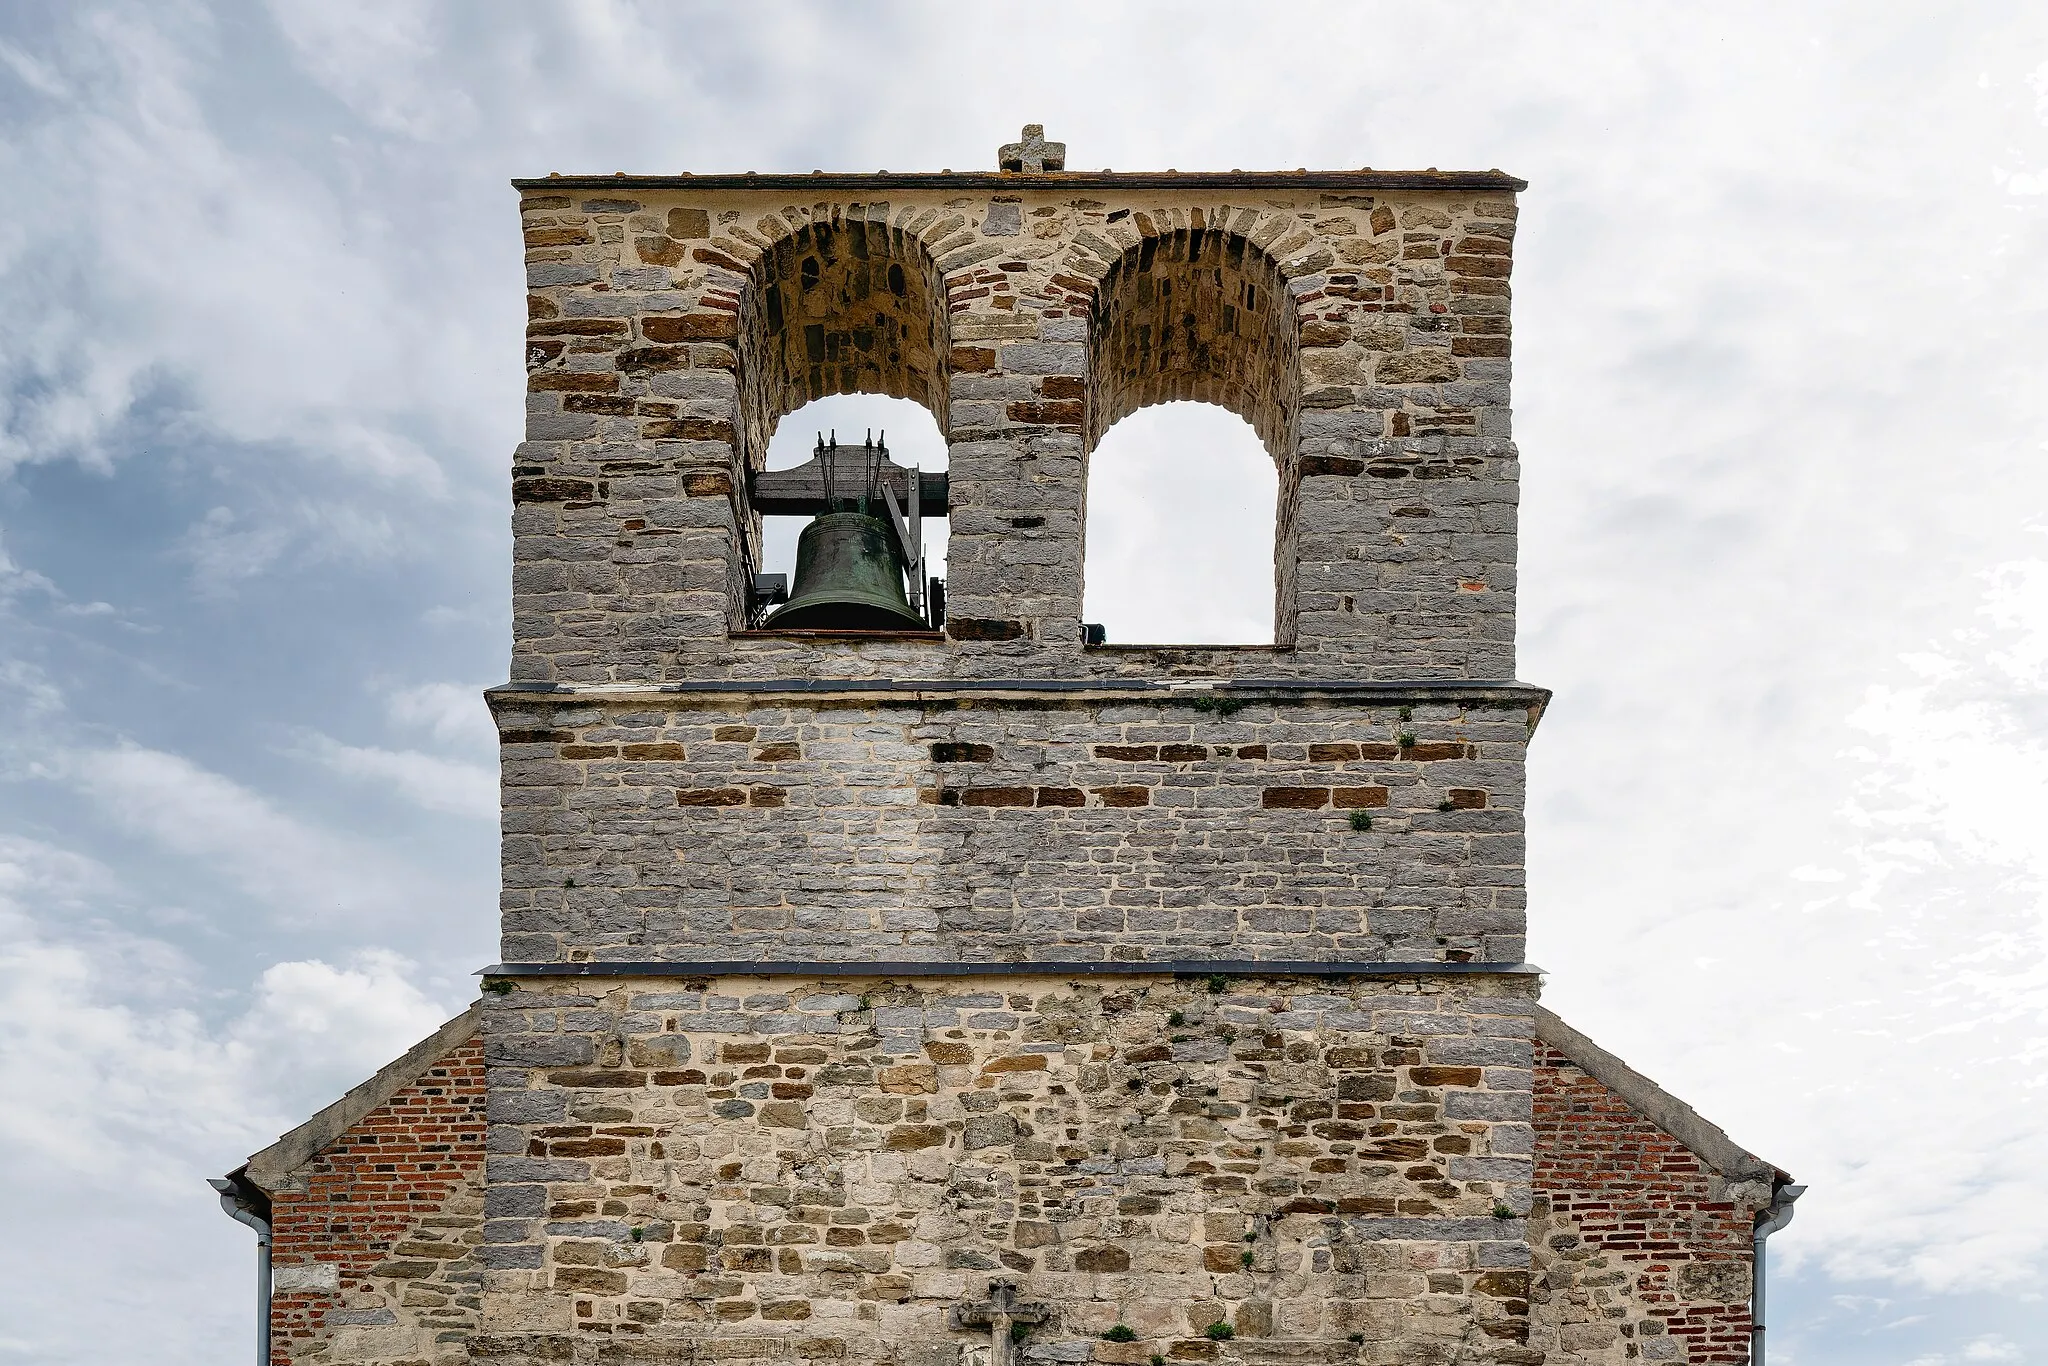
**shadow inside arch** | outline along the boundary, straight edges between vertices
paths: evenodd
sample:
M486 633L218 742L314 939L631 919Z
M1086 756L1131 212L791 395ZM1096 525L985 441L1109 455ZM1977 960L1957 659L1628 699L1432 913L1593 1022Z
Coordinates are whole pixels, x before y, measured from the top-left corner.
M1182 401L1219 405L1252 426L1274 461L1283 463L1291 453L1300 403L1298 310L1277 262L1245 237L1225 231L1182 228L1146 238L1112 264L1099 282L1092 312L1090 434L1096 441L1122 419L1152 405Z
M915 400L941 430L947 425L950 331L945 284L922 240L882 222L808 222L769 246L754 265L741 301L738 333L745 457L750 468L761 468L771 434L785 417L819 400L842 395L869 395Z

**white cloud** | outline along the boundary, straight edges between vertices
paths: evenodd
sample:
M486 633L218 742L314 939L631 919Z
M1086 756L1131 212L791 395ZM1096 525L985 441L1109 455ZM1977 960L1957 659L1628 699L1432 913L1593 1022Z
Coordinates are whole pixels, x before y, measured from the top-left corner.
M1957 1366L1961 1363L1981 1362L2004 1363L2022 1363L2027 1359L2019 1345L2002 1336L1989 1335L1976 1338L1965 1344L1957 1355L1939 1352L1925 1354L1914 1357L1906 1366Z
M1824 1254L1842 1274L1904 1275L1936 1288L2025 1283L2048 1261L2048 1232L2010 1219L2011 1209L2048 1204L2048 1133L2039 1113L2048 1081L2048 847L2039 832L2048 805L2048 573L2048 563L2023 560L1991 572L1981 627L1962 629L1937 653L1904 662L1917 684L1876 686L1849 722L1874 742L1848 819L1862 839L1848 851L1863 873L1840 909L1880 930L1858 956L1879 1001L1862 1010L1862 1037L1878 1047L1834 1089L1843 1133L1883 1131L1883 1145L1842 1144L1832 1155L1841 1189L1829 1204L1858 1229ZM1886 1081L1887 1062L1975 1097L1992 1131L1963 1153L1953 1148L1952 1117L1922 1109Z
M121 1171L124 1185L183 1195L194 1161L228 1163L302 1118L300 1107L318 1106L435 1028L450 1012L414 984L415 965L389 949L363 949L339 966L316 960L275 963L260 975L247 1008L221 1021L209 1020L216 1004L189 956L166 942L120 929L137 898L108 868L83 855L38 841L0 836L0 1088L10 1099L0 1110L0 1148L13 1154L0 1168L24 1174L21 1163L92 1175Z
M1166 643L1272 643L1274 625L1273 553L1278 470L1249 424L1208 405L1173 403L1142 410L1115 425L1090 456L1084 617L1107 626L1110 641Z
M0 61L25 85L37 93L52 98L64 98L70 94L68 87L53 67L11 43L0 42Z
M380 254L409 259L380 201L301 156L295 137L274 141L210 104L223 36L196 4L100 4L59 23L34 65L33 97L0 155L0 169L40 192L16 197L0 240L0 301L21 322L0 345L0 468L67 459L107 473L119 459L165 460L191 449L195 474L214 480L225 500L190 526L181 551L202 591L220 594L292 557L314 565L342 558L376 562L415 554L422 541L394 519L430 524L455 494L445 464L467 464L469 451L509 448L517 407L516 358L480 363L458 314L435 301L475 267L473 252L395 272ZM145 405L148 454L129 455ZM417 346L391 346L394 331L423 338ZM492 401L445 402L463 391Z
M2048 880L2048 844L2041 839L2040 815L2048 809L2048 631L2037 624L2048 623L2048 561L2011 562L1988 575L1989 593L1980 614L1997 634L1965 629L1947 650L1911 655L1901 661L1917 677L1913 683L1872 686L1849 723L1873 738L1873 808L1859 807L1857 815L1877 832L1931 833L1975 856L2016 865Z
M305 739L309 754L332 773L378 786L421 808L495 822L498 815L498 776L493 768L411 750L398 751L345 745L324 735L308 734Z
M102 601L74 601L46 575L19 564L8 551L4 538L0 538L0 615L14 612L31 603L51 605L59 617L78 619L119 617L120 613L112 604Z
M20 566L8 552L4 544L0 542L0 607L9 604L12 599L28 594L53 596L60 596L54 584L44 574Z
M432 682L393 689L386 698L387 713L402 727L426 729L437 742L463 749L494 754L498 734L482 696L483 686L446 682Z
M217 594L229 591L236 583L259 575L276 564L291 540L286 528L271 523L238 528L236 511L222 505L211 509L190 527L179 551L192 566L195 582L202 592Z
M1833 779L1795 766L1811 750L1788 741L1740 742L1720 804L1659 813L1706 847L1740 849L1749 880L1673 884L1673 907L1606 945L1581 937L1554 984L1553 1000L1597 1035L1627 1037L1633 1060L1812 1187L1793 1226L1772 1248L1792 1266L1818 1260L1831 1275L1947 1292L2027 1285L2048 1265L2048 1231L2010 1213L2048 1203L2048 1129L2039 1116L2048 1081L2048 849L2037 833L2048 804L2048 610L2048 564L2020 560L1979 578L1985 596L1972 624L1901 658L1890 681L1869 687L1835 735ZM1710 1030L1643 1032L1642 966L1657 966L1658 1021L1712 1020ZM1725 947L1706 970L1679 971L1669 958L1704 942ZM1973 1139L1959 1145L1956 1107L1929 1097L1953 1098L1971 1114ZM1618 817L1588 827L1586 848L1625 825ZM1698 756L1680 762L1713 773ZM1837 809L1815 809L1832 791Z
M44 842L0 835L0 1095L0 1199L11 1213L0 1257L13 1311L0 1341L0 1359L49 1364L104 1360L217 1361L221 1345L248 1333L246 1299L216 1292L247 1281L249 1237L222 1218L202 1180L231 1168L439 1025L454 1009L417 985L413 964L387 949L362 949L338 964L312 959L275 963L261 974L240 1010L202 983L200 965L166 942L120 929L142 900L110 870L87 856ZM98 1306L89 1327L30 1306L88 1303Z
M375 948L358 951L339 967L316 959L275 963L261 974L251 1008L230 1027L229 1035L236 1045L254 1052L275 1049L294 1066L303 1066L303 1056L318 1054L325 1072L362 1079L449 1018L449 1006L429 997L414 980L417 965L392 950Z
M432 71L449 37L436 10L403 0L382 0L340 8L314 0L270 0L268 10L290 41L299 64L371 126L417 139L458 137L472 129L478 112L468 93L435 80Z
M62 756L63 778L87 794L119 824L173 854L204 864L223 880L262 902L285 923L368 914L381 918L393 916L422 897L424 891L411 887L394 861L352 837L305 823L280 809L271 799L179 755L132 744Z

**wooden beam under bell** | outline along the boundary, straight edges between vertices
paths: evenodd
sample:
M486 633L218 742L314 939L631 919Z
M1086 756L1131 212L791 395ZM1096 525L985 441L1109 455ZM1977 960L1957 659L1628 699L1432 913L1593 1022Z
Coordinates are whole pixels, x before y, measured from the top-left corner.
M763 471L753 474L748 483L751 510L766 516L816 516L832 510L825 497L825 480L821 462L815 458L788 470ZM925 472L920 474L919 503L922 513L949 513L947 473ZM900 502L908 502L909 468L887 461L879 472L878 481L894 493Z

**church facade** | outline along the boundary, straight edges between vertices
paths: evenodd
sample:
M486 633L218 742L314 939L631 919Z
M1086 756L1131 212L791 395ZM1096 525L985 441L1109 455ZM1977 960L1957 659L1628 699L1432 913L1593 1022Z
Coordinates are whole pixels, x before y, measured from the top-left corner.
M264 1360L296 1366L740 1361L882 1363L1562 1363L1750 1361L1756 1260L1798 1187L1544 1009L1524 948L1523 763L1549 693L1514 679L1517 455L1509 423L1509 280L1519 181L1499 172L1082 173L1033 126L991 172L553 177L517 182L528 254L527 438L514 457L514 635L510 681L488 693L503 747L503 940L477 1005L217 1186L271 1241ZM1153 646L1100 643L1080 617L1088 453L1120 416L1170 399L1219 403L1250 422L1278 466L1273 647ZM917 619L886 630L778 627L760 562L763 513L830 509L830 470L765 471L776 421L817 397L857 391L918 400L947 436L945 474L868 467L899 532L921 514L950 520L944 592L910 572Z

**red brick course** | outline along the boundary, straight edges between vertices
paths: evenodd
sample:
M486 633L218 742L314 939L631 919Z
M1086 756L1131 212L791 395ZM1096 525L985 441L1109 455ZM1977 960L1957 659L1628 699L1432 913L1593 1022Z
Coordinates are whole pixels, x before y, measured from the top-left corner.
M480 1035L460 1044L300 1169L305 1190L277 1192L273 1198L273 1257L277 1266L316 1261L338 1265L341 1293L369 1289L368 1276L423 1219L439 1210L465 1181L480 1176L484 1155L485 1117L483 1048ZM331 1294L293 1291L274 1296L272 1315L272 1361L278 1366L290 1366L309 1342L323 1334L324 1315L340 1302Z
M1540 1041L1535 1045L1534 1104L1535 1136L1534 1186L1556 1215L1571 1225L1590 1247L1609 1255L1628 1267L1635 1296L1686 1347L1689 1363L1746 1363L1751 1359L1749 1304L1693 1301L1680 1291L1680 1276L1689 1263L1750 1263L1753 1210L1716 1197L1717 1176L1689 1149L1630 1107L1622 1097L1584 1072L1558 1050Z

